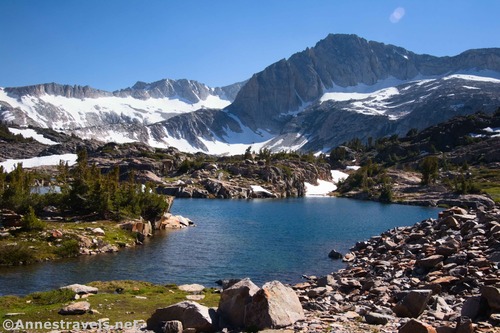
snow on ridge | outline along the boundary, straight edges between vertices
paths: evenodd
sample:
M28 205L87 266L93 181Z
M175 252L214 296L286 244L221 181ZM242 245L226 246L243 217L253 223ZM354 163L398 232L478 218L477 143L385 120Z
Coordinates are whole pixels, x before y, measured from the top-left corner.
M495 78L468 74L454 74L446 76L442 80L458 79L472 81L485 82L496 83L496 84L500 83L500 79Z
M388 87L369 93L347 92L335 92L325 93L320 99L320 103L329 100L340 101L359 100L372 99L375 101L383 101L395 95L399 94L399 90L394 87Z
M223 109L231 102L214 95L209 95L205 100L201 100L196 103L190 103L179 98L149 98L144 100L131 97L105 96L94 98L77 98L45 94L38 97L26 95L19 99L9 96L2 87L0 89L0 101L4 101L9 104L14 108L19 108L25 112L28 117L36 121L40 127L49 127L62 129L67 128L70 123L74 126L81 127L87 127L89 115L95 115L98 117L104 117L108 114L114 114L121 118L135 119L142 123L149 124L167 120L173 112L177 114L191 112L205 108ZM49 119L45 117L38 111L39 105L50 105L61 113L61 120Z
M35 130L31 129L26 129L8 128L11 133L16 135L20 134L21 135L25 138L32 138L37 141L43 144L50 145L56 145L59 143L54 141L44 137L44 136L36 132Z
M49 166L58 165L62 161L67 162L69 166L76 164L77 156L76 154L62 154L60 155L52 155L39 157L35 157L26 159L9 159L3 162L0 162L0 166L2 166L8 172L13 171L19 163L22 163L23 168L31 168L41 166Z

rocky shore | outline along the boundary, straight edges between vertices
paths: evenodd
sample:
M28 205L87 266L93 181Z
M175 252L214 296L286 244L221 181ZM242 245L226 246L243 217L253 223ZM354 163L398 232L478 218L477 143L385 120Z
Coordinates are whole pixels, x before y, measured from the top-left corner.
M381 332L500 332L500 316L500 211L496 208L486 211L481 209L471 212L455 207L442 212L437 220L431 219L420 222L410 227L400 227L356 244L350 253L346 254L343 259L349 263L347 268L320 278L310 277L308 281L294 286L305 310L306 320L295 324L292 329L307 332L315 332L331 330L335 332L359 332L373 330Z

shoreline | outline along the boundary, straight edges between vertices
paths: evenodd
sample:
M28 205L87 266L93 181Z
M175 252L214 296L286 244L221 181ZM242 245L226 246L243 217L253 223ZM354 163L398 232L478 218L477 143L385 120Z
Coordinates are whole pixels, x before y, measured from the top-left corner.
M343 256L348 260L347 267L320 277L310 277L306 281L292 285L299 298L305 313L305 318L285 328L298 332L308 332L316 330L333 330L340 333L363 332L376 329L392 333L398 332L410 319L403 309L404 299L416 292L425 294L425 301L414 316L418 322L444 331L444 327L456 330L458 320L466 314L472 319L466 324L478 332L498 332L493 314L499 313L491 307L487 311L471 307L469 299L484 299L487 303L491 297L487 292L493 288L500 288L498 253L488 245L500 235L500 210L496 208L489 210L468 211L458 208L451 208L440 213L439 219L428 219L407 227L398 227L373 236L369 240L356 242L349 256ZM464 281L477 281L470 286L463 285ZM436 299L442 304L436 308ZM441 243L440 238L449 240ZM143 282L131 281L138 284Z

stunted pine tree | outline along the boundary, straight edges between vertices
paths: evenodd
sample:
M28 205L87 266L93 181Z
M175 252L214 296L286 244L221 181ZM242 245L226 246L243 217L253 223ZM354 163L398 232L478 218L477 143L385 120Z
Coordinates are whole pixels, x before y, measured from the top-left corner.
M437 157L433 156L426 156L422 161L419 166L420 170L422 174L422 184L425 185L429 185L433 183L437 180L439 168L439 161Z

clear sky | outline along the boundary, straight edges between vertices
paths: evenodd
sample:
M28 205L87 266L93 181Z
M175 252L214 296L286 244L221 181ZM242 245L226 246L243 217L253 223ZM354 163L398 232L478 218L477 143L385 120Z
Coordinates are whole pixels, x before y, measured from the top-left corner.
M500 0L253 0L0 0L0 86L19 86L49 82L84 85L111 91L131 86L137 81L151 82L165 78L179 79L184 78L197 80L211 86L222 86L247 79L271 64L314 45L330 33L350 33L368 39L404 47L410 51L441 56L458 54L471 48L500 47Z

